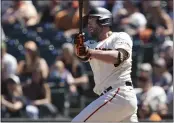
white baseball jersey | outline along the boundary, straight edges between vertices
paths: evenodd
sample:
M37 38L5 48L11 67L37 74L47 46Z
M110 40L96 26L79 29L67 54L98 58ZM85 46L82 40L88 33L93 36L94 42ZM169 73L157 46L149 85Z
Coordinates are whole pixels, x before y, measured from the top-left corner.
M94 79L95 83L94 92L100 95L104 90L110 86L114 85L118 86L123 85L125 81L130 81L131 83L131 75L130 77L132 62L132 47L133 43L130 36L127 33L123 32L113 32L111 36L104 40L99 42L93 41L88 41L84 44L87 46L92 49L107 50L115 50L120 48L126 50L129 54L129 58L123 62L123 63L116 67L112 64L107 63L100 60L94 59L92 59L89 61L94 75Z
M111 36L104 40L99 42L91 41L87 41L86 44L89 47L93 49L114 50L121 48L125 50L129 53L129 58L123 62L123 63L116 67L115 68L114 64L109 64L102 61L96 59L92 59L89 61L91 65L91 67L93 71L95 83L94 92L100 95L104 90L110 86L114 87L109 91L104 93L104 95L100 96L80 112L72 121L73 122L138 122L137 113L137 100L135 92L132 86L127 86L125 85L125 81L131 81L130 72L131 74L131 69L132 45L132 41L129 35L123 32L119 32L119 33L114 32Z

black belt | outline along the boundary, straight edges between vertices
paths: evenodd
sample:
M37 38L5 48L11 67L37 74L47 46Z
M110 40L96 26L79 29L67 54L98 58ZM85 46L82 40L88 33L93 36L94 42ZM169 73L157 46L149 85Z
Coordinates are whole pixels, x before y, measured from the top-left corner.
M112 89L113 89L111 85L109 88L108 86L108 88L104 90L104 92L100 94L100 96L104 95L106 93ZM125 81L126 86L133 86L131 82L126 81L126 83Z

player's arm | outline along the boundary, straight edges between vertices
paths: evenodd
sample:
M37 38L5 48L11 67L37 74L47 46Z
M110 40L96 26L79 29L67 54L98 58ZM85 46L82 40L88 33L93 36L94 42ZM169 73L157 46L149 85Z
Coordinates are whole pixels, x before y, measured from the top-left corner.
M89 49L90 55L91 53L91 58L93 58L104 61L105 62L113 64L116 66L117 66L122 63L130 57L130 54L132 50L132 41L130 37L127 33L122 32L114 39L113 39L111 44L110 45L112 46L112 50L93 50Z
M121 64L122 62L129 58L129 54L126 50L119 48L121 49L113 50L104 51L102 50L97 50L89 49L90 55L91 53L91 58L93 58L109 63L117 65Z
M114 64L116 66L117 66L126 60L130 57L130 52L132 48L132 41L130 37L127 33L120 33L120 35L116 38L118 39L113 40L112 44L111 45L113 46L112 50L97 50L91 49L85 46L78 47L76 50L78 50L83 55L78 55L77 53L77 56L82 58L85 57L86 59L93 58L109 63Z

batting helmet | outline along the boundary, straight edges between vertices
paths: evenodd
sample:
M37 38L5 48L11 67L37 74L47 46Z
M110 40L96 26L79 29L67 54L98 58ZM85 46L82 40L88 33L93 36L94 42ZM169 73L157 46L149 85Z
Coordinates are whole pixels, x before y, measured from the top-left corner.
M112 24L112 13L108 10L104 8L100 7L94 7L96 8L92 8L86 16L84 16L84 26L85 28L88 22L88 19L89 15L91 17L98 17L98 20L97 21L100 25L105 26L111 26Z

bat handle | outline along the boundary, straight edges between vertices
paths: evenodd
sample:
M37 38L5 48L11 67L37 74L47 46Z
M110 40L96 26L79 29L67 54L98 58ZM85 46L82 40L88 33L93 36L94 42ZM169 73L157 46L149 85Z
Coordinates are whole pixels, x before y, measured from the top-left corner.
M84 41L81 39L79 43L79 46L83 46L84 45Z

